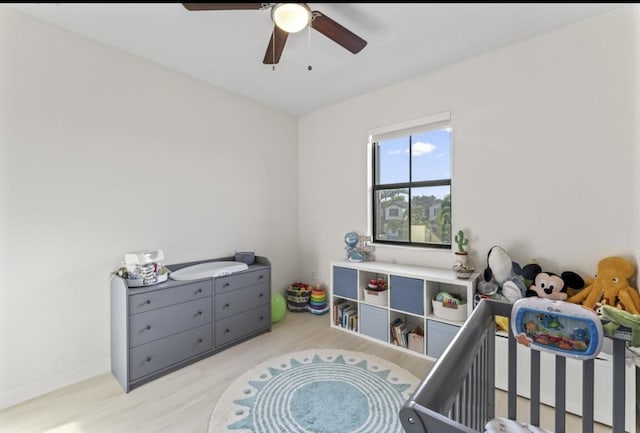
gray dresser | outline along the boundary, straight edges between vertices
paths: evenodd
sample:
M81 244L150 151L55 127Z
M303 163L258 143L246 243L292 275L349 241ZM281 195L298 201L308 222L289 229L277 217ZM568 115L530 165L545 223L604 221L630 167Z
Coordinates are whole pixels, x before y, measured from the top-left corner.
M219 277L187 281L175 281L169 278L166 282L146 287L129 288L124 279L114 275L111 281L111 370L126 392L145 383L232 346L240 342L271 330L271 265L265 257L256 257L256 261L247 270ZM170 271L201 263L233 260L232 256L219 259L168 265Z

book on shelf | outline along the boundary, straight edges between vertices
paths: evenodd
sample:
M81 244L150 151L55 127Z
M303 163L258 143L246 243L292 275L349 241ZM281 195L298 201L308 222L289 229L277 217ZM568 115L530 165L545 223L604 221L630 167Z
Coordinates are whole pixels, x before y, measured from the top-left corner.
M356 327L357 319L357 309L354 305L350 305L343 310L342 327L348 329L352 330L356 330L357 326Z
M342 301L334 305L334 324L336 325L340 325L342 324L343 312L350 304L345 301Z
M408 342L407 335L409 331L406 326L404 322L399 318L397 318L391 323L390 328L391 334L392 336L393 344L402 347L407 347Z
M392 339L392 343L397 346L423 353L424 330L419 326L412 330L399 318L391 322L390 328Z
M344 301L334 305L334 324L343 328L351 330L357 331L357 324L358 314L356 305L346 301Z

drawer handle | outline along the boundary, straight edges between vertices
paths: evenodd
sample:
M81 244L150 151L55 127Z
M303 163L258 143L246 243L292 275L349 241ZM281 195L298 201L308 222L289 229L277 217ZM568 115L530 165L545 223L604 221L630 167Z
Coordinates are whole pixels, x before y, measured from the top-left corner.
M264 278L264 275L260 275L258 278L259 280Z
M261 321L265 318L261 315L259 318Z
M148 306L151 302L152 301L148 300L142 305L147 304Z
M229 302L228 304L227 302L223 307L223 309L229 308L230 306Z
M146 328L147 331L151 329L151 326L149 325L147 325Z
M151 361L151 357L149 355L146 359L146 362L150 362Z
M199 290L196 290L195 294L197 294L202 293L202 289L197 289Z
M265 296L263 295L265 294L261 293L259 294L259 298L261 298Z
M201 339L200 337L198 340L198 343L202 343L203 341L202 337Z
M196 314L196 316L199 316L203 314L203 312L202 311L198 311Z
M225 288L229 286L229 283L225 283L223 286L223 288Z
M226 334L230 332L230 330L229 329L225 329L224 333Z

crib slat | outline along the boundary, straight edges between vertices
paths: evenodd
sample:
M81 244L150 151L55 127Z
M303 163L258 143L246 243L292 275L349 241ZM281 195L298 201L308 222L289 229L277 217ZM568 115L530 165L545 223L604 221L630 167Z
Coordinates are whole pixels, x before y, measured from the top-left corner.
M478 382L479 378L478 371L478 364L479 360L477 354L475 359L472 365L471 393L471 397L470 401L471 407L471 424L470 424L473 429L478 430L478 425L477 408L479 403L478 396Z
M465 381L464 381L461 394L462 398L461 424L468 425L468 408L469 404L468 389L469 382L468 381L468 375Z
M471 400L471 396L469 396L469 377L467 374L467 380L464 381L464 385L462 386L464 410L462 412L462 424L469 426L469 403Z
M481 400L480 425L483 427L487 420L488 399L487 396L487 390L489 378L488 379L487 356L487 341L485 336L481 351L482 361L481 365L482 383L481 396Z
M624 433L625 419L625 353L626 343L622 340L613 340L613 395L612 424L612 433Z
M562 356L556 355L556 364L555 379L556 383L555 402L555 433L565 433L565 421L566 399L566 358Z
M460 402L461 398L460 393L459 393L456 398L451 410L452 410L452 419L459 422L461 418L460 415Z
M582 365L583 369L583 376L582 380L583 384L582 407L582 433L593 433L594 429L593 421L594 411L594 359L584 360Z
M516 340L513 334L512 330L509 331L508 348L508 408L507 413L509 419L516 420L517 412L516 404L517 402L517 353Z
M480 348L479 355L479 379L478 400L477 423L478 427L482 427L484 423L486 403L485 395L486 383L485 366L485 362L486 340L483 339L483 342Z
M487 386L487 396L486 413L484 421L485 423L489 420L495 418L495 367L495 341L497 337L496 334L495 316L492 316L488 331L485 335L486 349L487 354L486 363L487 375L488 379Z
M475 412L475 421L476 429L479 430L482 425L482 408L481 404L482 398L482 387L484 386L482 366L482 354L478 353L477 363L476 368L476 376L477 378L476 387Z
M477 415L479 402L478 397L478 382L479 378L478 371L478 355L476 355L476 359L473 366L473 370L472 391L470 403L471 405L471 424L472 428L477 429L478 419Z
M536 350L531 350L531 374L530 379L531 387L530 410L531 415L530 420L531 424L535 426L540 426L540 379L541 381L540 372L540 352Z

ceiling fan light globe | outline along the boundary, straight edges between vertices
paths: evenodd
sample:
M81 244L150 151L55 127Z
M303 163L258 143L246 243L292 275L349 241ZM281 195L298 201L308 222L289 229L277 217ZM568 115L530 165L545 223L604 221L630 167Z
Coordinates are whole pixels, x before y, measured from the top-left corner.
M295 33L300 31L307 27L310 21L311 17L310 9L305 4L299 3L279 3L274 6L272 10L272 18L275 24L281 29L289 33Z

